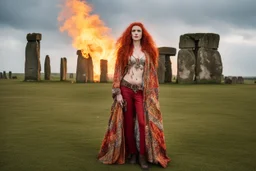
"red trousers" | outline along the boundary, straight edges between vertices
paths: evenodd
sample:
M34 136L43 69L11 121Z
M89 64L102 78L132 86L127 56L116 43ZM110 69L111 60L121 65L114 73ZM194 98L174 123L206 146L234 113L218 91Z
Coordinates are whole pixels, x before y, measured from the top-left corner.
M121 86L121 93L123 97L123 99L127 101L127 109L125 113L124 111L124 125L125 139L125 143L127 148L128 154L133 154L137 153L136 146L136 142L134 134L134 129L135 123L134 120L136 112L139 125L140 141L140 154L143 155L145 154L145 121L144 117L143 100L143 91L141 90L136 92L136 93L131 89L127 87L123 86Z

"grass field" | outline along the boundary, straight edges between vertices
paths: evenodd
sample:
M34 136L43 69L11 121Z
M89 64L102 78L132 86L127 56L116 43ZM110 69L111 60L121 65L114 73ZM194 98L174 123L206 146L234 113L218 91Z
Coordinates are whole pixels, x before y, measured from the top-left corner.
M108 121L112 101L111 96L111 83L74 84L56 81L48 82L24 82L17 80L0 80L0 171L87 171L102 170L121 171L141 170L138 165L134 166L128 164L120 165L104 165L98 162L96 158ZM256 171L256 85L179 85L161 84L160 89L160 104L163 117L168 154L172 160L167 169L154 165L149 166L152 171L162 170L183 171Z

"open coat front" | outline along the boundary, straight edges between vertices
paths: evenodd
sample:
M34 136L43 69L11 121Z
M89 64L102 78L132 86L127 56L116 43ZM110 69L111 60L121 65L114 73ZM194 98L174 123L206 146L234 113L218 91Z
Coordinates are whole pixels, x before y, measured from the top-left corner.
M156 69L153 64L148 55L146 55L146 59L144 71L144 82L143 84L144 88L143 92L145 123L146 126L145 129L146 154L148 162L156 164L159 164L163 167L167 167L167 165L170 160L166 153L166 147L164 134L163 129L162 115L161 115L158 97L158 89L159 85L158 80ZM115 99L111 108L111 114L109 120L107 129L98 155L98 159L105 164L125 164L125 142L123 122L123 112L121 107ZM118 66L116 66L114 76L113 88L120 89L120 82L123 76Z

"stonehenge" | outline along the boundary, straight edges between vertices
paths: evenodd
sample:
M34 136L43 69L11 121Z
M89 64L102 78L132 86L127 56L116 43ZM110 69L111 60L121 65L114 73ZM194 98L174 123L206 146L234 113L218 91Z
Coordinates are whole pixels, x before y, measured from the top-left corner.
M241 76L223 76L223 66L221 56L218 50L219 46L220 36L214 33L188 33L186 34L180 35L179 46L179 50L177 54L177 76L175 76L176 83L182 84L185 83L191 84L198 83L196 84L205 83L221 83L223 79L225 84L244 84L244 78ZM27 43L25 49L25 68L24 81L41 81L40 47L40 42L42 39L42 33L29 33L26 35ZM90 54L83 55L82 50L77 50L77 58L76 75L69 73L69 78L67 78L67 58L63 56L60 60L60 81L64 81L68 79L74 79L78 83L94 82L94 67L92 57ZM176 48L170 47L158 47L158 52L159 58L157 71L159 83L171 83L173 78L172 63L170 57L176 55ZM108 61L104 59L100 59L100 82L108 82ZM49 55L46 55L44 63L44 80L51 80L51 67ZM7 73L4 71L0 73L0 79L17 79L17 76L13 76L12 72Z
M220 53L218 51L220 36L214 33L189 33L180 36L178 57L177 61L178 65L177 76L177 82L180 83L221 83L221 78L223 69L221 57Z

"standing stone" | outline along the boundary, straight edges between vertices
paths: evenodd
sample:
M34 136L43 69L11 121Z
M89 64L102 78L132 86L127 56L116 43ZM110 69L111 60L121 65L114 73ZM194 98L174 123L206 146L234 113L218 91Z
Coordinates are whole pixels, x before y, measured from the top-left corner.
M77 62L76 78L76 82L79 83L93 82L94 77L93 72L93 63L92 58L89 54L88 56L89 56L88 58L84 57L80 49L79 51L78 49L77 54L78 55Z
M182 49L178 51L178 62L177 79L177 83L194 83L195 76L195 72L196 62L195 56L192 50Z
M233 76L232 79L232 84L237 84L237 77Z
M165 63L165 55L159 55L158 68L157 67L158 80L160 84L165 82L165 70L166 72Z
M12 73L13 72L9 71L9 79L12 79Z
M67 59L68 58L64 57L64 79L67 80Z
M3 74L4 73L0 72L0 79L3 79Z
M165 75L164 82L167 83L171 83L172 81L172 63L170 57L171 56L165 55Z
M225 84L232 84L232 79L229 77L225 77L224 80Z
M165 56L165 69L166 67L165 76L165 81L163 82L168 83L172 82L172 64L170 58L170 56L166 55Z
M3 79L7 79L6 71L3 71Z
M237 78L237 84L244 84L244 78L240 76Z
M94 82L94 78L93 67L93 63L92 58L89 54L89 58L86 58L85 62L86 60L86 71L88 78L87 77L87 82Z
M199 48L197 55L197 60L196 77L197 75L196 82L199 83L221 83L222 73L222 63L220 53L216 50L203 48Z
M78 56L77 61L76 76L76 82L79 83L86 83L87 81L86 66L86 61L85 56L84 58L81 52L81 50L78 50L77 53Z
M62 59L61 57L60 66L60 81L66 81L66 80L67 76L66 78L67 74L67 60L64 56Z
M165 70L164 81L165 83L172 82L172 62L171 64L170 56L175 56L176 54L176 48L168 47L160 47L158 48L159 54L160 55L161 55L165 56ZM160 74L159 76L161 77Z
M100 78L100 82L107 82L108 80L107 73L108 75L108 61L103 59L101 59L100 62L100 71L101 69Z
M31 33L33 34L28 33L26 39L27 37L27 43L25 51L25 81L31 80L35 81L39 81L41 80L40 71L41 73L40 55L40 42L42 38L42 35L39 33Z
M46 55L45 59L44 68L44 79L46 80L50 80L51 72L50 59L49 55Z

